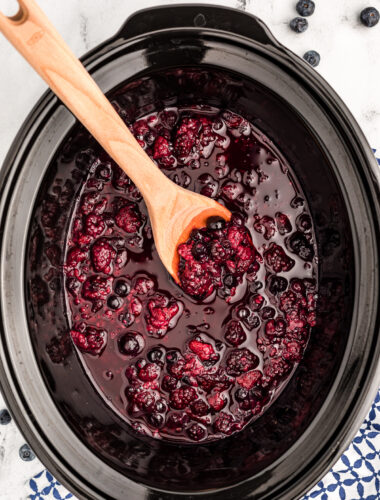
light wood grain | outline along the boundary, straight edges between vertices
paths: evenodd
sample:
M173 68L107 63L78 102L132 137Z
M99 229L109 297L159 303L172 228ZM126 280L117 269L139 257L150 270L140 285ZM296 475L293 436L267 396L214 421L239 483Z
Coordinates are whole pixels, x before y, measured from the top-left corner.
M163 263L171 275L177 280L177 269L178 265L177 250L178 243L186 240L192 228L204 226L208 217L212 215L218 215L228 220L231 215L227 209L215 201L184 189L178 186L165 176L139 145L131 133L98 86L64 41L34 0L19 0L20 9L17 15L9 18L0 13L0 30L46 82L53 91L80 121L131 179L141 191L148 209L157 250Z

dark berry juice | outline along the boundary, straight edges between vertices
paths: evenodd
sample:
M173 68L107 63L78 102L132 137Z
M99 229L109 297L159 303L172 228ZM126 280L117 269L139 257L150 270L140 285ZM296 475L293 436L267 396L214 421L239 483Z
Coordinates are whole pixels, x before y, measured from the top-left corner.
M138 120L130 126L140 144L166 174L179 185L215 199L229 208L233 214L231 222L210 221L209 227L193 233L190 240L180 248L183 289L174 283L161 263L155 248L148 214L140 193L131 181L99 147L78 151L77 162L83 155L91 165L72 218L64 266L67 307L71 325L70 334L87 374L104 399L138 432L158 438L191 442L220 439L238 431L263 413L282 389L302 357L315 319L317 284L317 259L312 220L305 199L295 181L289 166L270 140L242 117L231 112L207 107L167 108Z

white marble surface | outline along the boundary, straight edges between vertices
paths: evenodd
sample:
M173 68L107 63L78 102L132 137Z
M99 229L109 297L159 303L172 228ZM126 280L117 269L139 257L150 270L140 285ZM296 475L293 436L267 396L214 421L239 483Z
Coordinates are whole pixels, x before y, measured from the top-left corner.
M309 18L310 27L304 34L295 34L288 26L289 20L296 15L295 8L296 0L215 0L210 3L239 7L257 15L265 21L279 40L300 55L312 48L321 54L321 63L318 70L338 92L350 108L372 144L380 144L380 93L378 89L380 80L380 24L370 29L363 27L357 19L362 8L372 4L380 10L380 0L316 0L315 14ZM41 5L75 53L79 56L113 34L127 17L135 10L163 3L175 5L177 1L138 0L38 0ZM46 86L0 34L0 165L17 131L28 113L44 90ZM16 0L0 0L0 11L10 13L16 9Z

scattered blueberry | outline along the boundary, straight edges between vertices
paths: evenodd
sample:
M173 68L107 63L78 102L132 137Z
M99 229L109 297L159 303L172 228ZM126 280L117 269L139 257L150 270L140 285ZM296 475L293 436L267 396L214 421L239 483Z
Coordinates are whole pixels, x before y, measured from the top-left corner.
M290 23L290 28L297 33L301 33L306 31L308 27L308 23L307 19L299 17L295 17Z
M0 411L0 425L6 425L10 423L12 419L7 409L4 409Z
M311 0L301 0L297 2L296 8L297 12L302 16L307 17L307 16L311 16L314 12L315 8L315 3Z
M379 21L380 17L379 11L375 8L373 7L370 7L366 8L361 12L360 17L362 24L366 26L367 27L372 27L376 25Z
M28 445L26 444L22 445L19 450L19 455L22 460L25 461L31 461L35 459L35 455Z
M311 66L315 67L319 65L320 61L320 54L317 52L313 50L310 50L305 53L303 57Z

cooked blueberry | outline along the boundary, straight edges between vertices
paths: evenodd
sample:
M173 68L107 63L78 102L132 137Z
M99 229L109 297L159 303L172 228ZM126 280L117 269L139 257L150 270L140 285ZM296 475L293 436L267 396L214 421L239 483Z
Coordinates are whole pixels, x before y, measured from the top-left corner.
M194 258L195 259L199 261L203 259L207 256L207 247L204 243L200 242L196 241L198 242L195 242L191 250Z
M164 417L161 414L157 413L153 413L148 416L148 420L151 425L156 428L157 428L161 427L164 421Z
M267 320L265 319L270 319L274 317L276 312L274 308L267 306L262 309L261 314L262 319Z
M147 356L149 361L153 363L158 363L163 362L164 353L162 349L158 348L155 348L150 351L149 352Z
M316 67L319 65L320 61L320 54L317 52L313 50L310 50L305 53L303 57L311 66Z
M244 319L248 317L250 313L250 312L247 308L243 307L244 308L239 309L237 315L239 318L240 319Z
M308 240L303 233L297 231L289 237L288 244L289 248L303 260L306 261L312 261L314 254L314 249L312 245Z
M131 356L135 356L141 352L145 344L143 337L139 334L130 332L125 334L120 338L118 343L120 352L123 354Z
M35 459L35 455L28 445L26 444L22 445L19 450L19 455L22 460L25 461L31 461Z
M123 302L121 298L114 295L113 295L109 297L107 301L107 306L111 309L115 310L120 309L123 304Z
M220 230L224 228L226 224L226 221L221 217L216 216L212 216L207 219L207 228L213 231L218 230Z
M366 8L361 12L360 17L362 24L367 27L372 27L379 23L380 16L379 12L376 8L372 7L367 7L369 8Z
M302 16L307 17L307 16L311 16L314 12L315 8L315 3L311 0L301 0L297 2L296 8L297 12Z
M12 419L10 414L7 409L4 409L0 411L0 425L6 425L10 423Z
M231 274L228 274L224 277L223 281L224 285L229 288L235 287L237 283L237 280L235 276Z
M115 294L121 297L124 297L128 295L130 291L130 286L128 282L122 279L120 279L116 281L114 288Z
M290 28L297 33L301 33L306 31L308 27L308 23L307 19L299 17L295 17L290 23Z
M280 292L285 291L288 285L288 282L286 278L279 276L271 276L269 280L269 291L274 295L275 295Z

